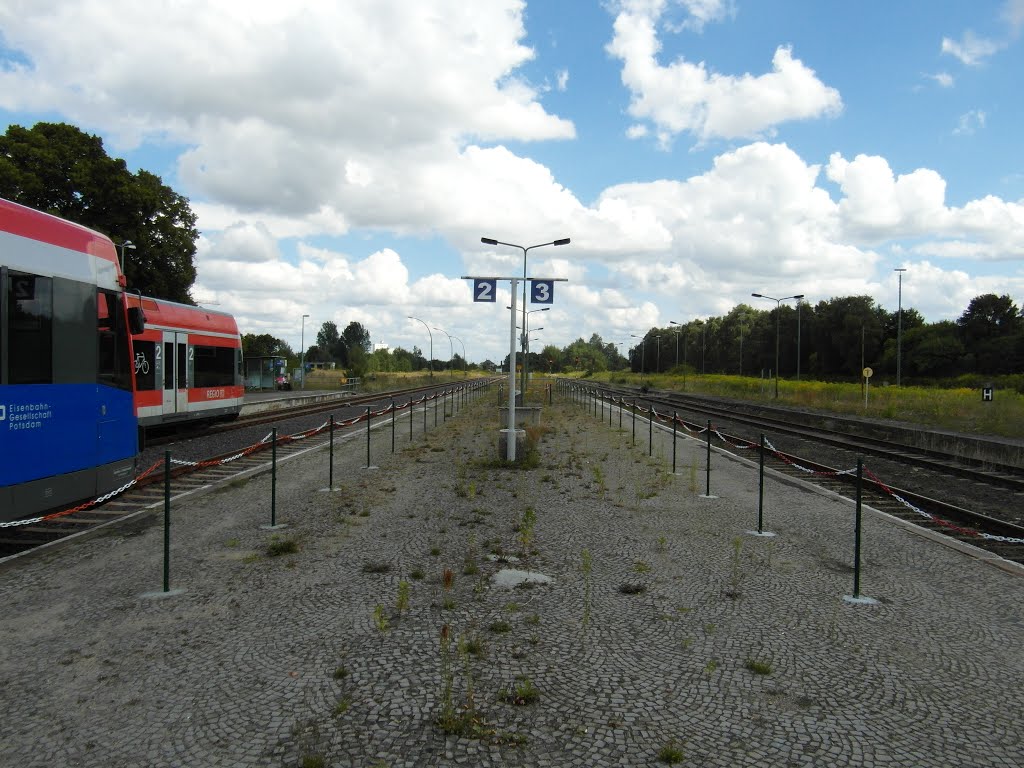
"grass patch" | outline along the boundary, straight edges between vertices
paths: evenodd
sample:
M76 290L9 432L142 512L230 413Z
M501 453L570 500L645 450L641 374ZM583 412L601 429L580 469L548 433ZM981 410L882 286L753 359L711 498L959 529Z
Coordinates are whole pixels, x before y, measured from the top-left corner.
M291 537L283 538L273 536L267 546L267 556L275 557L299 552L299 545L297 540Z
M512 630L512 626L508 621L502 620L498 620L491 623L488 627L489 631L498 634L510 632Z
M748 658L744 663L745 668L757 675L762 675L766 676L772 674L772 666L769 662Z
M683 752L676 744L675 739L670 739L668 743L663 746L659 751L657 756L659 761L667 764L672 765L682 762L684 756Z
M388 562L378 561L374 562L372 561L365 563L362 567L362 572L370 574L381 574L388 573L392 567Z

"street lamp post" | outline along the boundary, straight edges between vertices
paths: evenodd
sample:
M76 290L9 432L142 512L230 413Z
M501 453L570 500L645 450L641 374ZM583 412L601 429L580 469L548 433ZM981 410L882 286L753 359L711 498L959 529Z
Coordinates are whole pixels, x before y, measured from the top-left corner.
M125 250L136 250L136 245L130 240L126 240L119 244L115 244L115 247L119 249L120 257L120 268L123 276L125 273Z
M798 301L804 298L803 294L777 298L757 293L752 293L753 298L754 297L777 301L777 318L775 361L775 398L779 398L779 349L780 327L781 302L790 299L797 299Z
M428 331L428 335L430 340L430 357L428 363L429 370L431 380L433 376L432 363L433 356L432 345L432 334L429 327L426 322L419 318L412 316L407 316L408 319L413 319L418 321L422 323Z
M453 376L452 371L452 367L454 352L452 341L453 337L449 334L443 329L434 326L433 330L438 330L445 334L448 338L450 343L450 360L449 364L450 374L450 378L454 377Z
M525 247L521 245L496 240L492 238L482 237L480 242L490 245L502 245L521 249L523 253L523 295L522 299L523 305L522 309L523 315L523 334L521 338L521 346L523 350L523 366L521 386L521 392L525 402L527 383L527 366L526 347L527 341L526 330L526 314L527 256L527 252L532 249L548 246L559 246L569 244L571 238L562 238L549 242Z
M897 387L901 387L901 347L902 325L902 273L908 270L905 268L897 268L893 270L898 273L898 327L897 350Z
M675 321L670 321L670 325L674 325L678 327L674 331L676 338L676 345L675 366L678 367L679 363L679 338L681 334L682 328L681 324Z
M656 366L656 373L661 373L660 366L660 333L653 336L657 343Z
M306 318L311 316L307 314L303 314L302 317L300 337L300 374L301 378L300 387L303 391L305 387L305 375L304 358L305 354L304 339L304 323Z

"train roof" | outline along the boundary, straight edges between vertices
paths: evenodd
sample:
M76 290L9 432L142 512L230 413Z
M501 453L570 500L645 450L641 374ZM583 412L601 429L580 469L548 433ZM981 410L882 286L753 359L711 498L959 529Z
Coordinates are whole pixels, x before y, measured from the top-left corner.
M146 328L180 329L201 332L238 335L237 323L232 315L221 311L128 293L126 297L129 307L142 307L146 316Z
M0 198L0 232L63 249L88 255L97 262L88 274L84 272L86 262L79 264L68 263L68 259L53 258L53 252L5 248L3 259L4 263L19 269L79 279L89 278L102 285L105 281L99 276L112 277L114 285L123 284L117 253L114 244L107 236L76 223ZM25 253L23 264L20 254Z

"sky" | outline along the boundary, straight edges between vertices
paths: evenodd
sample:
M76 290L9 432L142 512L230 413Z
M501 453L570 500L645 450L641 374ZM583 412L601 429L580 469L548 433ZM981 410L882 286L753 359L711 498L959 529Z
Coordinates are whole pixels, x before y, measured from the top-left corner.
M374 343L499 362L509 352L511 281L500 279L495 304L476 303L467 276L522 277L523 250L482 244L481 236L527 247L570 237L569 245L530 249L524 267L531 278L558 278L550 310L530 317L531 348L599 335L625 350L651 327L722 315L741 302L770 311L776 304L750 295L803 296L811 305L838 296L869 295L889 312L913 307L929 322L956 319L977 294L1007 294L1024 306L1024 97L1024 0L909 0L853 3L818 0L472 0L175 0L6 0L0 7L0 119L4 126L64 121L102 138L108 154L155 174L190 201L199 221L194 300L234 314L243 333L269 333L298 348L312 343L323 322L364 324Z

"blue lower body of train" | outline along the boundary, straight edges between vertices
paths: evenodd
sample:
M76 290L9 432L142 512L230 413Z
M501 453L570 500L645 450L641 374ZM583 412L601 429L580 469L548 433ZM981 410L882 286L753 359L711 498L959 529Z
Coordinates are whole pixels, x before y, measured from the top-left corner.
M0 387L0 522L31 516L104 494L129 482L134 476L138 451L138 431L131 392L100 384L48 384L44 385L9 385Z

